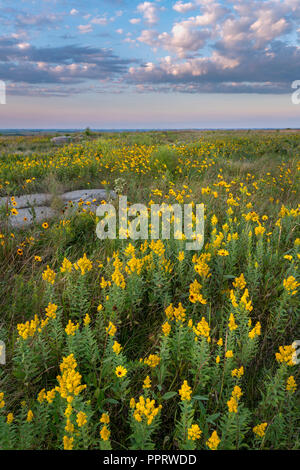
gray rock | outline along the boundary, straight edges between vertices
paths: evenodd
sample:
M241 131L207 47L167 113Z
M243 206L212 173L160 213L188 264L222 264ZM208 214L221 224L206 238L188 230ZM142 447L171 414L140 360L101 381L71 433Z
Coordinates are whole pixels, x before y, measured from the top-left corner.
M28 207L33 206L42 206L50 203L52 198L50 194L42 193L38 193L36 194L32 194L15 197L15 200L17 204L16 208L19 209ZM10 198L2 197L0 199L0 206L5 205L6 205L8 199L10 205Z
M114 199L116 198L116 193L113 191L108 191L104 189L90 189L88 190L78 190L65 193L61 195L61 197L64 201L69 202L67 201L77 202L77 204L81 200L84 202L88 201L92 202L95 198L96 202L101 202L101 200L108 200L109 198Z
M66 203L66 208L62 216L59 212L44 204L50 204L52 197L50 194L44 193L27 195L16 197L15 198L17 205L18 215L9 215L9 222L13 228L24 228L30 226L34 221L37 223L41 223L54 217L60 217L65 219L75 215L81 201L85 203L88 201L92 204L83 204L81 207L87 211L95 213L97 208L97 204L104 200L112 199L116 198L116 193L113 191L107 191L103 189L90 189L86 190L79 190L68 192L60 196L62 200ZM3 197L0 200L0 206L6 205L8 199L10 209L12 207L9 198Z
M18 209L18 215L10 215L9 220L12 227L17 228L21 228L29 226L34 222L40 223L49 219L53 218L56 214L54 210L49 207L45 206L39 206L34 208L34 210L27 208ZM36 213L34 218L33 213Z
M60 136L56 137L53 137L51 140L51 142L58 144L61 143L68 143L70 141L71 137L72 136Z

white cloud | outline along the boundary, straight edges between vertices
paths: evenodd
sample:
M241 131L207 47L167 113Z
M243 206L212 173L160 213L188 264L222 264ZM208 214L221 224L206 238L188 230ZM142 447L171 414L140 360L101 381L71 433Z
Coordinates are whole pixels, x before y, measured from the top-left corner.
M89 33L93 31L92 25L91 24L88 24L84 25L80 25L79 24L78 29L81 34L84 34Z
M107 25L108 21L106 17L96 17L91 20L92 25L93 24L95 24L103 26Z
M71 15L75 15L79 13L78 10L77 10L73 8L74 9L71 9L70 13Z
M128 21L132 24L136 24L140 23L141 20L138 18L133 18Z
M186 3L184 3L181 1L177 1L173 6L173 10L174 10L180 13L185 13L189 11L194 10L196 7L196 5L190 2Z
M154 24L158 22L158 10L157 6L153 3L146 1L137 6L137 11L143 14L144 19L150 24Z

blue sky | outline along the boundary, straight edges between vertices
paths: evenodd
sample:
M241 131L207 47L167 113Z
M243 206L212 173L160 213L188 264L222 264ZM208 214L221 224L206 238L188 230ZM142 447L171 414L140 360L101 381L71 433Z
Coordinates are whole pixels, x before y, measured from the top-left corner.
M142 1L130 0L67 1L63 0L13 1L0 2L1 29L0 38L0 79L6 82L8 104L0 106L0 128L80 128L88 126L98 128L280 127L300 127L300 105L293 105L291 99L291 83L300 78L300 0L166 0Z

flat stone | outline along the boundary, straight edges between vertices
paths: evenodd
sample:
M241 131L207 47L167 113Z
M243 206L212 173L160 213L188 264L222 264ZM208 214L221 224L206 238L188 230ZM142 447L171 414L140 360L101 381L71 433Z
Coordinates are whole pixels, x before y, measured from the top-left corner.
M49 219L53 218L57 214L54 210L49 207L45 206L39 206L34 208L34 210L27 208L18 209L18 215L9 215L9 220L12 227L17 228L21 228L29 226L35 221L36 223L40 223ZM33 212L35 213L35 217L33 216Z
M78 202L83 201L83 202L96 200L96 202L101 202L101 200L108 200L109 198L114 199L116 198L116 193L113 191L108 191L104 189L90 189L88 190L77 190L65 193L61 195L61 197L64 201L69 202L67 201Z
M18 214L9 216L9 222L13 228L24 228L33 224L34 222L41 223L52 218L57 217L64 219L71 217L76 214L79 206L87 212L91 212L96 213L98 205L102 200L115 199L117 194L113 191L108 191L104 189L88 189L86 190L81 190L71 191L59 196L66 205L65 209L62 215L50 207L44 204L51 204L52 194L42 193L32 194L15 197L16 207ZM11 202L10 198L2 197L0 200L0 206L5 205L9 202L9 207L12 208ZM86 204L89 200L90 204ZM78 204L83 201L83 204Z
M19 211L19 209L33 206L43 206L50 203L52 198L53 197L49 194L45 193L38 193L34 194L31 194L15 197L16 204L18 205L16 207ZM11 203L10 198L5 197L1 197L0 200L0 206L5 205L6 205L8 199L9 205L11 205Z
M65 143L69 142L72 137L70 136L59 136L57 137L53 137L51 140L51 142L58 143Z

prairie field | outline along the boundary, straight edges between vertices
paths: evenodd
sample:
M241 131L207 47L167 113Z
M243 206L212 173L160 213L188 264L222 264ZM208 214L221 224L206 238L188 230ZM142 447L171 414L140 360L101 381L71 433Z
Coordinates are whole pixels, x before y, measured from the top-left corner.
M217 450L300 449L299 367L295 341L300 340L299 317L299 260L300 256L299 201L300 131L168 131L99 133L88 131L73 135L70 144L54 145L49 134L0 137L0 341L5 364L0 364L0 449L96 449ZM152 204L205 204L204 242L202 250L187 250L185 236L151 239L139 240L123 237L101 240L96 235L98 218L92 208L96 201L84 201L67 211L60 195L65 192L82 189L105 189L110 203L118 209L118 197L109 199L109 190L127 196L129 205L139 203L150 209ZM17 197L37 193L49 193L48 206L59 215L43 222L34 221L32 225L16 228L13 223L19 212Z

